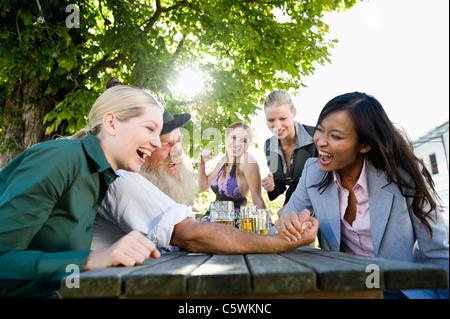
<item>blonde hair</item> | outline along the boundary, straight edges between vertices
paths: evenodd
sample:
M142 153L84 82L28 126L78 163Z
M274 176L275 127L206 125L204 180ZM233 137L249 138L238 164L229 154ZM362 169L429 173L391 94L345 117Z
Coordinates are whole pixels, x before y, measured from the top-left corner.
M292 110L294 109L294 105L292 99L292 98L289 92L279 89L281 90L276 90L271 92L266 98L264 102L264 109L268 108L269 107L274 107L287 104L290 105L290 109Z
M71 136L67 137L70 139L80 139L90 134L97 135L99 134L103 123L103 118L106 113L110 112L114 113L119 120L124 121L142 114L143 108L148 107L159 107L163 113L164 111L164 106L157 97L149 91L135 87L126 85L119 85L109 88L97 98L92 107L89 114L89 124L85 127Z

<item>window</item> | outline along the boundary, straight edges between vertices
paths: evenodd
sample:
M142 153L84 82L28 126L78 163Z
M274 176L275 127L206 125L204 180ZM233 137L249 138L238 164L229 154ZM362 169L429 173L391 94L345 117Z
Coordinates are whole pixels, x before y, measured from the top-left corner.
M430 153L429 159L430 157L431 170L433 175L439 173L438 169L437 160L436 162L436 157L435 153L431 154Z

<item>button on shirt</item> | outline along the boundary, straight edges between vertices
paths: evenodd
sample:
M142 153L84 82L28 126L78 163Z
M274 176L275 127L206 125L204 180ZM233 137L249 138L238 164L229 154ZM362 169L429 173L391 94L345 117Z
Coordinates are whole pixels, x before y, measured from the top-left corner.
M341 231L341 246L342 250L360 255L370 256L374 256L374 252L371 234L369 207L369 198L366 159L363 166L360 176L353 189L357 201L356 212L356 217L351 226L344 218L344 217L348 204L348 199L350 192L342 186L340 177L338 172L334 171L334 181L338 188L340 209Z

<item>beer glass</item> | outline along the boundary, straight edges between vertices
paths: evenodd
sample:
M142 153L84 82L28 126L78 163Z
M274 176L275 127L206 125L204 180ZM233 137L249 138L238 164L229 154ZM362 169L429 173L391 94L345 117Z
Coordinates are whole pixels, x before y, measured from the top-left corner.
M257 206L251 205L247 206L242 206L241 209L241 230L246 231L246 232L257 233Z
M257 210L258 214L258 233L260 234L264 234L264 235L268 234L269 228L270 228L272 223L271 216L271 210L269 209L259 209Z
M235 218L234 209L234 203L231 201L215 201L211 203L210 210L210 221L212 222L219 223L227 225L234 226L234 216Z

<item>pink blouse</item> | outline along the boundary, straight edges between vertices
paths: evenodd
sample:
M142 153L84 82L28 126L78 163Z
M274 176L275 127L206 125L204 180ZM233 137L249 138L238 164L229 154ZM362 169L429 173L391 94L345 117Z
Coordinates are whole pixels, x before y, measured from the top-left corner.
M374 256L373 244L371 234L369 208L369 200L368 185L366 160L365 159L359 179L353 189L357 202L356 211L357 211L355 219L351 226L344 218L344 217L348 204L349 191L342 186L340 177L338 172L334 171L334 181L338 188L340 209L341 231L341 250L354 253L358 255Z

